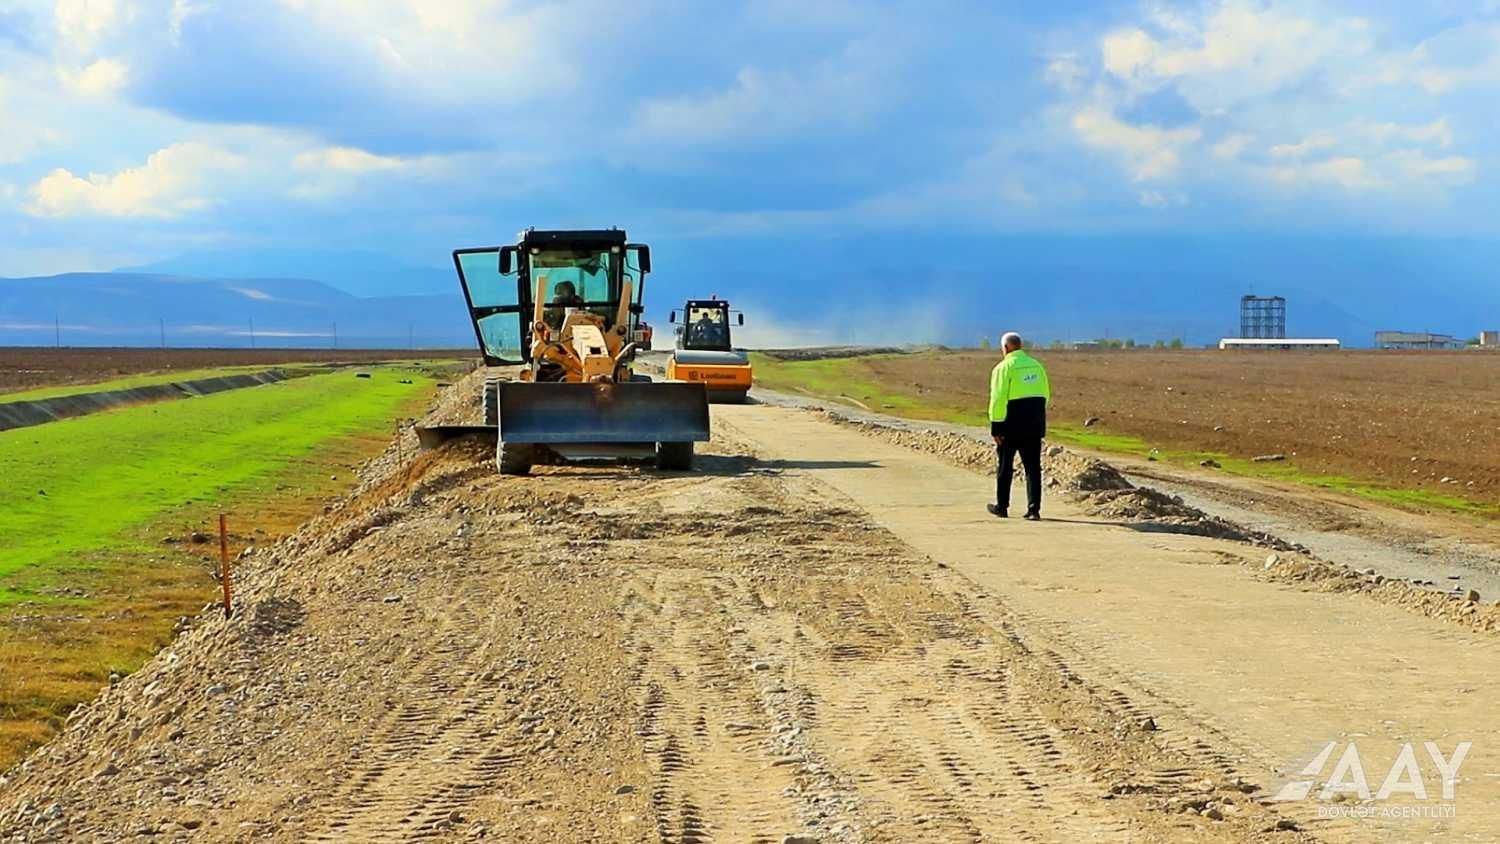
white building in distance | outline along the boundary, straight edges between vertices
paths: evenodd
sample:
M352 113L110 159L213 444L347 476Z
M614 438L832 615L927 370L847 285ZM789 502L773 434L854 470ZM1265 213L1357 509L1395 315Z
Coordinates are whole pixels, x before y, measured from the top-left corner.
M1219 350L1251 349L1293 350L1297 349L1320 350L1337 350L1341 348L1340 340L1329 338L1224 338L1219 341Z

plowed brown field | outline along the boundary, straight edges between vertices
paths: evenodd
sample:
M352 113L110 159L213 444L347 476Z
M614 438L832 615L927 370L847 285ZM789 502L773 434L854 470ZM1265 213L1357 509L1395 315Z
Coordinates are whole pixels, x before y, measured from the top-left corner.
M1208 451L1245 459L1280 453L1301 473L1340 477L1488 503L1500 503L1500 354L1477 352L1395 352L1351 351L1330 353L1181 351L1064 352L1040 350L1036 354L1049 368L1055 393L1051 422L1078 428L1090 417L1100 418L1089 432L1136 437L1164 450ZM891 390L917 396L933 404L984 410L989 371L999 357L992 351L878 357L859 361L869 378Z

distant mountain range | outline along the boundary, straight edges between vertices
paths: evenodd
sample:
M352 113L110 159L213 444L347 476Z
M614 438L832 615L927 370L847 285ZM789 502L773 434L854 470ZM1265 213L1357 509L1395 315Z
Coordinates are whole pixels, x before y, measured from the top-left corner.
M158 345L164 340L169 346L354 347L468 347L475 342L462 297L457 290L427 295L358 297L316 280L277 278L200 278L129 272L77 273L46 277L0 279L0 344L9 345L122 345Z
M1483 329L1500 329L1500 242L1356 237L1331 238L984 235L919 232L839 238L779 235L660 240L632 231L652 243L655 271L646 288L647 319L661 327L684 299L718 294L746 313L747 327L736 337L748 345L948 343L963 346L1014 328L1041 342L1109 337L1143 342L1180 337L1194 346L1237 334L1239 297L1245 293L1286 296L1289 335L1339 338L1348 346L1369 346L1377 329L1429 330L1469 338ZM64 345L156 345L164 322L168 345L249 346L252 319L257 345L330 346L335 342L349 346L470 346L474 339L451 268L418 266L366 251L241 251L199 253L112 273L77 273L41 278L0 279L0 344L52 344L59 325Z
M452 267L446 254L437 255L431 267L401 261L386 255L368 251L289 249L252 249L236 248L186 253L173 258L138 266L117 268L116 272L182 276L200 278L252 278L315 279L354 296L369 297L450 294L456 289Z

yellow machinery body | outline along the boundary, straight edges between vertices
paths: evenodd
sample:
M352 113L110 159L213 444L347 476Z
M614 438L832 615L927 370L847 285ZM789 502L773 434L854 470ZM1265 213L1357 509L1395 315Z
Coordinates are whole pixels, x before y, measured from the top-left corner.
M667 380L703 384L707 389L710 401L736 402L745 400L752 385L752 368L747 352L732 345L731 323L744 325L743 314L732 312L728 302L714 296L708 299L692 299L687 301L681 311L673 311L668 320L677 324L677 342L667 367Z
M752 386L752 367L746 358L743 363L726 361L717 363L690 362L696 356L679 351L668 362L666 377L671 380L703 383L706 387L711 401L743 400ZM679 360L679 354L690 360Z

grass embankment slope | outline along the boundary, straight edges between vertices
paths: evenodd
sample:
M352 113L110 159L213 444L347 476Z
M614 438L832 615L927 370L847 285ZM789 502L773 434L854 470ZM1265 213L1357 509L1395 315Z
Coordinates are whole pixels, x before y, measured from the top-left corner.
M79 395L219 377L230 375L261 372L269 370L282 370L297 375L327 373L336 366L350 369L376 364L346 363L272 363L254 364L141 373L87 384L63 384L8 392L0 388L0 403L20 401L32 401L65 396ZM394 359L384 362L388 365L440 365L444 361L421 359L405 360Z
M259 372L269 369L295 369L295 366L235 366L140 374L89 384L70 384L36 388L9 392L0 391L0 403L19 401L33 401L57 397L87 394L239 374Z
M214 595L215 586L189 543L163 544L163 535L185 540L194 530L210 531L217 513L228 509L239 546L289 530L353 480L349 467L384 447L398 417L418 414L433 393L434 378L418 367L374 367L368 380L348 370L198 398L147 405L0 433L0 609L0 769L57 728L71 706L90 697L112 672L131 672L168 640L175 618L192 614Z
M1411 508L1498 515L1500 448L1477 446L1486 430L1470 402L1494 402L1481 387L1500 356L1462 355L1441 359L1355 353L1238 355L1212 352L1037 352L1053 375L1055 396L1049 420L1050 439L1078 447L1193 466L1210 459L1227 473L1305 484ZM999 353L957 350L808 360L785 360L754 354L756 385L785 392L809 394L903 417L978 426L986 425L987 375ZM1434 397L1392 398L1390 383L1430 383L1437 377L1453 382L1433 384ZM1284 454L1282 461L1254 462L1255 455Z

